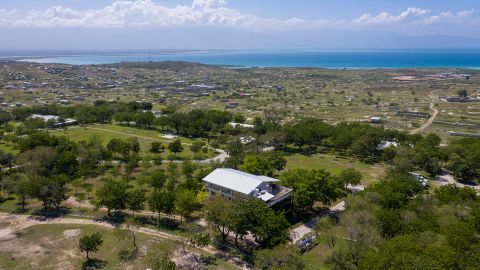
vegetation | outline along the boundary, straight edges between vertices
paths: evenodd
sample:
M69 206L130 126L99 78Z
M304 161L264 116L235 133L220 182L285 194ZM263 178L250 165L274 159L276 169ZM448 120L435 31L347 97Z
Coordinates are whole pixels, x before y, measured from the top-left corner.
M79 244L78 246L79 250L86 253L87 260L90 260L89 253L92 252L97 252L102 244L103 243L102 236L100 233L95 233L91 235L85 235L79 239Z
M170 259L191 252L194 259L199 251L201 268L229 267L229 263L202 253L208 249L226 250L229 256L248 263L256 269L415 269L475 269L478 263L480 211L478 193L463 184L475 186L480 178L480 138L446 139L445 126L439 131L439 122L460 123L457 130L467 130L479 121L474 107L468 109L462 104L434 104L440 111L437 120L420 135L406 132L420 126L423 120L402 119L393 108L429 111L431 87L445 94L464 97L477 95L476 78L462 83L461 89L449 80L436 80L396 83L390 76L400 71L342 71L291 69L230 69L184 64L137 63L118 66L89 67L81 72L96 70L96 79L67 84L64 74L79 74L75 68L61 66L66 73L48 73L52 80L64 86L61 91L87 96L87 101L68 105L33 105L11 108L0 112L0 211L69 218L100 219L117 224L115 231L80 226L86 230L80 239L75 238L73 248L85 252L89 263L100 262L89 257L93 251L113 268L138 267L156 269L176 269L175 263ZM221 167L234 168L245 172L281 179L280 184L293 189L292 201L270 207L260 199L235 197L231 200L206 193L201 180L213 170ZM63 234L49 226L31 230L37 237L29 242L22 236L30 230L15 232L15 245L33 243L53 249L49 239L42 237L42 230L49 233L59 248L72 244L70 239L57 238ZM320 234L307 247L288 245L291 230L314 217L317 225L312 235ZM58 115L60 120L75 118L80 126L65 128L56 121L31 118L32 113ZM27 67L20 63L4 63L11 69L30 74L24 78L34 78L50 69ZM99 78L122 81L132 80L134 84L108 90L108 99ZM141 231L170 236L176 241L148 241ZM10 246L0 248L0 268L11 261ZM443 173L452 181L451 185L433 181L421 182L421 175L434 179ZM383 124L364 123L366 114L386 116ZM45 92L45 99L59 98L51 85L33 90ZM217 83L207 90L194 89L206 77ZM12 74L0 71L5 84L18 85ZM1 98L11 103L10 92L15 92L22 101L26 98L23 91L10 90ZM326 209L341 200L345 201L346 211ZM158 77L166 84L158 86ZM468 117L457 116L468 111Z

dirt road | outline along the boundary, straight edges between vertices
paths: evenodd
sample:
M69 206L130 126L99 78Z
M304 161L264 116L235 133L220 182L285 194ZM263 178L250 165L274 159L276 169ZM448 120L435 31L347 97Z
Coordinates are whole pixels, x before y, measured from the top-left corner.
M311 219L299 226L291 230L292 243L295 243L308 233L312 232L315 227L316 221L314 220L326 214L323 214ZM337 212L341 212L345 210L345 203L346 202L342 201L337 204L329 208L329 211Z
M4 241L8 241L15 238L17 232L32 226L46 224L91 225L100 226L106 228L112 229L119 225L103 221L86 219L62 217L56 218L47 218L36 216L21 215L17 214L0 213L0 242ZM138 232L148 235L181 242L185 243L189 243L189 239L187 238L145 227L139 227ZM223 253L223 252L212 246L208 246L201 249L205 252L212 254ZM249 269L245 266L241 267L233 262L234 258L233 257L227 261L233 266L239 269Z
M438 109L435 108L435 100L437 100L437 98L434 94L435 91L432 91L429 95L432 100L430 104L430 109L432 112L431 117L420 127L409 132L411 134L415 134L423 131L429 127L435 120L439 112Z

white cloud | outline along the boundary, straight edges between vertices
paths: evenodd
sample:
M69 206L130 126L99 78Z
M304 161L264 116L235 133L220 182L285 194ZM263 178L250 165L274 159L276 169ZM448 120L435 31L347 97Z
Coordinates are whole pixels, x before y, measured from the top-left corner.
M411 7L396 15L383 11L376 15L375 16L367 13L356 19L352 20L352 23L359 25L382 25L400 23L409 23L425 25L452 23L460 23L465 22L472 18L473 10L466 10L454 13L449 11L431 15L431 10L419 8L413 8Z
M419 23L427 25L438 23L459 23L464 22L469 19L474 12L473 8L472 10L468 10L462 11L456 13L448 12L443 12L437 15L430 16L422 19L417 22Z
M366 13L362 15L362 16L358 18L353 20L353 23L360 24L383 24L396 23L404 21L410 18L420 17L429 13L430 13L430 10L418 8L408 8L407 10L397 15L393 15L387 12L382 12L375 16Z
M385 11L375 15L365 13L360 17L353 20L349 19L327 20L320 18L310 21L296 17L287 19L269 18L260 17L237 9L230 8L225 0L193 0L190 5L167 6L157 3L152 0L116 0L103 8L82 10L59 6L54 6L46 9L25 11L0 9L0 27L46 28L63 27L106 28L114 28L134 26L149 26L162 27L192 25L235 27L254 31L275 30L310 29L329 28L333 29L344 28L356 29L369 26L377 26L407 23L414 23L420 25L428 25L444 23L462 23L473 18L474 10L469 10L457 12L446 12L434 14L428 9L412 7L398 14L393 14Z

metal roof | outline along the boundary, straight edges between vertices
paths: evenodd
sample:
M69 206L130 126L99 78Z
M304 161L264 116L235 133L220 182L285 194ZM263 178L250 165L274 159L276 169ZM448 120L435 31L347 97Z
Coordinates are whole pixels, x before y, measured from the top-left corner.
M217 185L235 191L248 195L256 189L260 185L265 182L278 182L279 180L269 177L263 176L259 176L236 170L228 168L220 168L215 170L205 177L203 181Z

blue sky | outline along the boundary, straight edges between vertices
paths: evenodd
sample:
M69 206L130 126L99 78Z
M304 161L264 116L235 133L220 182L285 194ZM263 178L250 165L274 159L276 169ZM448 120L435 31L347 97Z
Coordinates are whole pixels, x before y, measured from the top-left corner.
M7 38L0 43L0 49L108 49L112 48L205 49L263 49L332 48L455 47L480 47L480 1L476 0L326 0L186 0L177 1L170 0L17 0L0 2L0 35Z

